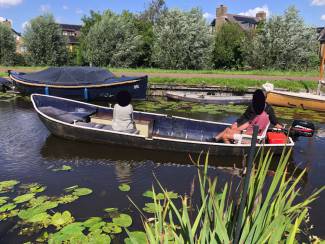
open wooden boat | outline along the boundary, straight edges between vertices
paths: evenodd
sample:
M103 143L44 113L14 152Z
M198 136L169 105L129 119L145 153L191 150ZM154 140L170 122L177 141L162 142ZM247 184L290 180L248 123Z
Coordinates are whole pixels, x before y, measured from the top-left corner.
M279 106L298 108L307 109L317 111L325 112L325 96L311 94L309 93L298 93L272 90L267 92L267 102L272 105Z
M148 81L147 76L137 77L117 77L112 73L104 69L93 67L52 67L41 71L30 73L21 73L13 71L9 71L9 75L15 87L20 93L28 95L35 93L58 96L63 97L67 97L75 99L88 101L93 100L113 100L119 91L126 90L131 94L133 99L146 99L147 81Z
M209 92L191 92L173 91L169 91L171 92L166 92L166 95L168 99L179 101L191 102L209 104L235 104L233 105L242 104L248 104L250 103L252 99L252 95L248 95L238 96L221 94L213 94Z
M226 128L230 124L191 119L173 116L135 111L134 117L139 134L132 134L115 131L111 128L113 109L82 102L46 95L33 94L31 98L33 105L41 120L52 134L66 139L84 141L94 143L103 143L131 147L142 148L156 150L186 152L192 153L209 152L214 155L241 155L249 150L250 144L230 144L207 142L206 140ZM290 148L294 146L293 140L289 136L287 144L270 144L262 142L256 146L260 147L264 145L266 149L270 148L276 153L281 153L284 147Z

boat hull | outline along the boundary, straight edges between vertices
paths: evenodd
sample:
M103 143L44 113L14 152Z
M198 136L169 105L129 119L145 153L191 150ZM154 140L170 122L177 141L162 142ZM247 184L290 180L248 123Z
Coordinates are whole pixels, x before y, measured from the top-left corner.
M134 118L137 120L149 120L153 122L152 134L149 137L142 134L134 134L124 133L106 129L85 127L85 125L72 122L67 122L59 120L61 113L57 114L58 118L50 116L43 111L45 107L51 106L62 109L66 111L88 111L92 114L101 114L112 115L112 109L104 107L76 101L68 99L35 94L31 96L34 107L41 120L51 133L55 136L71 140L81 141L91 143L97 143L162 151L169 151L189 153L195 153L208 152L212 155L242 156L248 152L250 148L250 144L230 144L206 142L205 138L210 138L217 133L225 129L229 124L208 121L196 120L185 118L149 113L134 111ZM290 137L289 144L264 144L266 150L271 149L274 153L278 154L282 153L284 147L290 148L295 145ZM263 147L259 143L256 147Z
M279 106L295 108L309 109L310 110L325 112L325 98L321 98L317 99L317 96L314 95L309 97L307 95L290 93L288 92L275 92L272 91L267 93L267 102L272 105Z
M54 96L71 98L73 99L87 101L101 101L114 100L115 96L122 90L126 90L132 95L132 99L139 100L146 100L147 82L147 77L144 77L133 83L124 84L111 86L106 86L96 87L86 86L78 88L72 88L66 87L60 88L56 87L46 86L30 85L23 83L16 79L15 81L15 89L24 95L28 95L36 93L39 94L53 95Z

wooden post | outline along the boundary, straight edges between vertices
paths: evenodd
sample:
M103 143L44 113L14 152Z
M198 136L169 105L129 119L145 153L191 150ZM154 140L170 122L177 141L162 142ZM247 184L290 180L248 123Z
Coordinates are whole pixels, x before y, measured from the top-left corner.
M317 95L320 95L320 91L323 79L324 79L324 71L325 55L325 43L322 43L321 46L321 54L320 71L320 75L319 82L317 90Z

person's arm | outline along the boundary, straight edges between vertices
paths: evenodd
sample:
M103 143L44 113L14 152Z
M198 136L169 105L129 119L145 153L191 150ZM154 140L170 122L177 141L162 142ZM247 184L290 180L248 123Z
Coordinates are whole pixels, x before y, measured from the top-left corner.
M279 122L272 107L273 106L267 105L268 106L267 113L268 113L271 124L275 125L275 127L280 128L284 127L279 123Z

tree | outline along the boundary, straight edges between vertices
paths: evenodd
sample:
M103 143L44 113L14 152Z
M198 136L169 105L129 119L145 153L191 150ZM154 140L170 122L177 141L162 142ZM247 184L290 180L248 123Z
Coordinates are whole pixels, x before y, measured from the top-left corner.
M242 44L245 38L245 33L239 25L234 23L224 23L221 27L217 32L215 38L215 45L213 55L213 61L215 68L229 68L242 66L243 60Z
M211 58L213 43L213 38L210 32L209 27L205 20L201 11L195 8L188 12L183 12L177 9L169 10L161 16L158 22L154 26L154 36L153 61L157 67L171 69L196 69L209 68L211 63Z
M27 26L24 35L24 43L26 46L30 63L34 65L44 65L57 66L66 64L68 56L67 45L67 39L63 36L62 31L58 24L55 23L53 15L49 14L42 15L31 20Z
M132 14L126 11L119 15L115 14L110 11L106 11L101 18L101 20L93 25L88 32L85 43L85 50L87 61L94 65L101 66L108 65L118 67L136 67L142 54L143 40L136 27L135 22L135 16Z
M253 39L251 43L247 43L245 50L248 64L255 68L292 69L307 69L314 66L318 60L317 54L318 46L316 31L312 28L305 25L304 20L300 17L296 7L289 7L285 12L283 16L273 16L264 24L264 28L260 28L256 35Z
M157 22L162 15L167 12L167 7L165 1L166 0L152 0L149 5L147 9L140 15L141 18L148 21L152 24L157 23Z
M16 47L16 44L14 36L11 30L7 25L0 23L0 37L1 35L0 42L0 64L3 65L10 65L14 64Z

